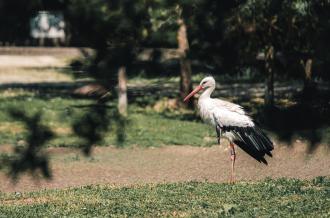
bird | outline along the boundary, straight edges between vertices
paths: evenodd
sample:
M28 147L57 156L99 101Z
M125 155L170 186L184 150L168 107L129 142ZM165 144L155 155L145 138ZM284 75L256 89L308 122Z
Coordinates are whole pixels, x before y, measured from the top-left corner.
M209 76L204 78L196 88L184 98L184 102L186 102L192 97L199 92L202 92L199 97L198 102L198 107L199 113L203 121L214 126L216 131L218 144L220 144L220 138L228 139L229 143L231 164L230 183L235 183L235 168L236 154L235 145L239 146L244 151L261 163L268 164L265 158L265 155L272 157L271 151L274 149L274 144L264 132L261 128L259 128L248 114L244 110L242 106L224 100L210 97L215 89L216 85L215 79L211 76Z

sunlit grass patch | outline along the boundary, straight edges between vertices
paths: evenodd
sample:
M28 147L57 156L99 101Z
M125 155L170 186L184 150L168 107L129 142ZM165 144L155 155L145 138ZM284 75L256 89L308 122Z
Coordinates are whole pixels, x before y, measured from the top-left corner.
M4 122L0 123L0 133L5 133L16 134L21 132L24 131L24 127L18 123L10 122Z
M0 98L4 98L3 99L7 98L11 98L21 96L35 96L36 93L32 91L21 89L17 89L7 88L9 89L0 90Z
M215 142L211 143L202 139L205 138L203 137L212 135L213 129L204 124L200 122L180 120L179 118L167 118L160 114L154 113L148 113L144 114L142 113L140 114L132 114L131 119L132 125L127 128L128 135L127 140L132 143L136 142L138 144L144 146L171 145L197 145L202 146L214 144Z

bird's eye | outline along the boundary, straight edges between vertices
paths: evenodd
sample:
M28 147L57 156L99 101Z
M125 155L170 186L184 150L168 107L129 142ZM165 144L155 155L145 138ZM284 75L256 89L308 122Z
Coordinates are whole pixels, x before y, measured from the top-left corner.
M203 84L202 85L206 84L206 81L205 81L201 83Z

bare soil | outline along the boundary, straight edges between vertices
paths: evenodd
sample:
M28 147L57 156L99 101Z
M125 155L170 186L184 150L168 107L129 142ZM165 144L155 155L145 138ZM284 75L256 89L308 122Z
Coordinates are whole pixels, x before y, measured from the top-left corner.
M91 157L85 157L77 150L65 148L49 148L48 152L51 158L51 165L53 176L52 180L46 180L33 178L29 175L23 175L16 185L6 176L4 172L0 172L0 191L5 192L22 192L40 190L44 189L63 188L93 184L105 184L124 185L188 181L227 182L229 177L230 161L229 152L226 145L205 148L186 146L171 146L156 148L128 148L120 149L112 147L96 147ZM274 178L284 177L305 179L309 179L319 176L330 176L330 150L328 146L320 146L312 153L308 153L305 145L299 141L290 146L282 145L277 145L273 153L273 158L268 158L268 166L261 164L253 159L238 148L238 156L236 164L236 177L238 181L254 181L263 179L267 177ZM8 152L8 146L0 146L1 150Z

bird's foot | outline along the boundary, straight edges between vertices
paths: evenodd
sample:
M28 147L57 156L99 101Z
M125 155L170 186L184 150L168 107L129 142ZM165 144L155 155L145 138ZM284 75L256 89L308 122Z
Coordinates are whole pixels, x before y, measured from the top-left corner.
M231 184L235 184L236 182L235 178L232 177L230 178L228 183Z
M219 138L218 136L217 141L220 146L220 137Z

